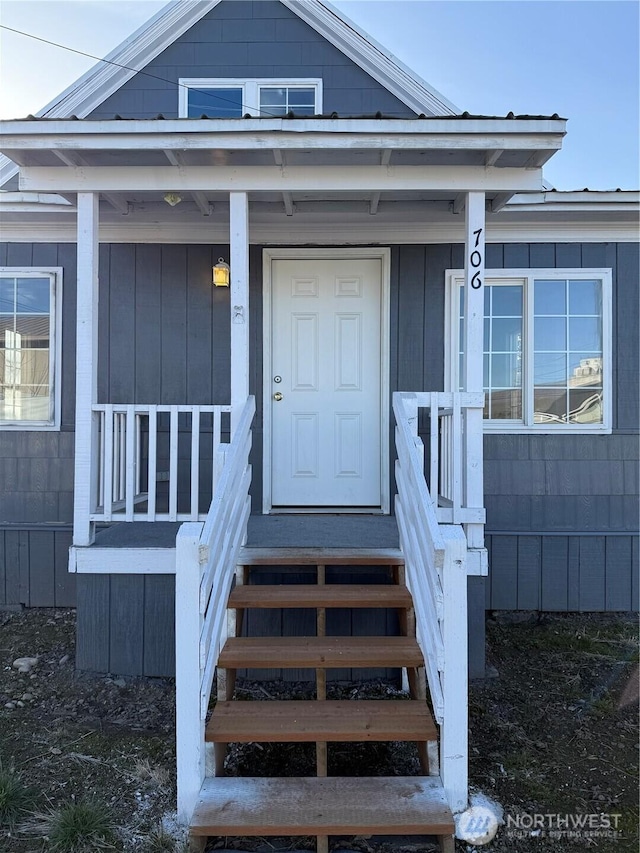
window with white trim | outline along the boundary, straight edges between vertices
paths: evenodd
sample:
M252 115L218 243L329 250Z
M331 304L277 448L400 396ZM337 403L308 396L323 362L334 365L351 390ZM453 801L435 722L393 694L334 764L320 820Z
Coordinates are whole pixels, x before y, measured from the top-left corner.
M179 118L199 118L203 116L214 118L240 118L246 115L261 117L282 117L291 112L298 116L312 116L322 112L322 79L273 79L265 78L250 80L235 78L214 79L206 78L180 78L179 83Z
M485 429L501 432L611 431L611 269L554 269L549 270L487 270L485 274L483 368L485 400ZM448 327L450 331L450 348L447 354L447 377L450 388L460 388L464 353L463 271L448 271Z
M27 429L59 428L60 390L60 345L62 270L58 268L0 268L0 428Z

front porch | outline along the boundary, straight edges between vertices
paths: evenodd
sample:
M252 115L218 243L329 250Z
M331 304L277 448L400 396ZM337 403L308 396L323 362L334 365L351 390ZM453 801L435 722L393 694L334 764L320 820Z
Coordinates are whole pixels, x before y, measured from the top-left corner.
M486 219L517 192L541 187L541 165L559 148L565 125L557 119L461 119L408 121L304 120L48 123L11 127L6 144L21 168L22 190L76 195L78 260L74 523L70 570L95 577L164 574L175 586L178 812L197 838L211 834L316 834L324 851L329 833L434 832L450 845L454 814L467 808L468 576L485 576L482 419L484 286ZM171 295L177 269L164 245L160 268L140 271L146 283L131 303L137 319L150 313L164 328L151 357L141 345L130 364L120 352L137 328L118 303L130 301L128 263L104 265L101 283L99 247L115 209L135 228L154 218L163 234L169 221L181 234L197 210L210 226L211 241L229 242L230 289L208 298L226 311L225 331L216 350L194 304L187 312ZM463 391L444 388L443 319L424 292L401 313L400 293L420 294L420 280L401 266L375 222L382 212L399 222L423 221L427 243L430 217L445 218L462 242L458 265L464 267ZM266 817L287 786L248 778L239 786L224 778L224 744L235 739L315 741L318 778L305 780L311 802L324 802L328 814L320 820L302 807L279 820ZM327 779L326 743L368 737L419 741L422 775L411 780ZM316 676L316 700L299 715L284 708L279 732L273 707L253 727L232 693L238 669L308 670ZM328 670L402 669L416 718L399 716L389 729L387 710L348 703L325 715ZM279 232L278 244L318 243L295 234L300 217L330 219L338 236L326 246L296 252L317 266L287 280L293 306L274 314L269 280L277 252L255 245L266 218ZM247 636L247 613L306 611L304 636ZM332 632L330 612L395 611L400 636L389 636L386 614L379 630ZM193 277L184 252L181 293L212 291L203 248ZM291 472L302 500L273 499L272 480L296 447ZM355 217L373 223L364 248L338 249L350 240L338 232ZM263 571L285 575L282 566L315 576L315 584L250 583ZM404 382L391 365L426 359L432 376ZM340 498L314 492L314 484L330 467L341 482ZM321 321L311 302L330 295L330 314L346 322L319 332ZM336 258L373 261L370 273L338 270ZM345 395L360 392L375 356L368 409ZM101 288L109 286L109 335L100 324ZM367 313L355 303L372 280L378 288ZM380 565L388 575L383 596L367 578ZM289 341L281 356L289 375L269 359L279 338ZM323 457L320 453L341 428L348 437L348 454L337 441ZM421 818L402 806L410 793L425 807ZM212 718L222 729L206 728L212 692L218 696ZM374 465L378 475L360 492L350 484L369 476ZM184 195L188 202L171 209L162 200ZM260 508L296 514L251 517ZM225 822L223 804L231 795L235 809ZM453 247L436 275L453 266ZM344 815L344 798L363 807ZM211 398L200 392L200 373L209 384ZM303 426L283 439L292 419ZM345 584L344 568L361 576ZM332 412L328 426L319 419L325 408ZM193 360L191 390L183 387ZM375 424L376 435L359 454ZM392 792L384 810L384 788Z

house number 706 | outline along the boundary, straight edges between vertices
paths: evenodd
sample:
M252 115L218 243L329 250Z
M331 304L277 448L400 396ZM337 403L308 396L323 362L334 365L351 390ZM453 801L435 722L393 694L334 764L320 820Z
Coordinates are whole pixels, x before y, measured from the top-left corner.
M482 263L482 255L478 248L480 239L483 229L481 228L473 232L476 236L474 251L470 254L470 262L472 267L476 268L480 267ZM480 277L480 270L477 268L471 280L471 287L474 289L480 289L482 286L482 281Z

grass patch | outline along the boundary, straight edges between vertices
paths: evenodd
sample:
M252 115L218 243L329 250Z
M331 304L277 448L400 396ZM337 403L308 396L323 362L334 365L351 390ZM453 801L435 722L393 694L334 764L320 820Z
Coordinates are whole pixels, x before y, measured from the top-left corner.
M33 790L24 784L19 774L11 767L5 767L0 761L0 826L10 830L37 806L36 794Z
M24 829L28 832L48 840L48 850L57 853L86 853L90 851L115 850L114 824L107 808L100 803L92 801L83 802L71 802L47 813L37 815Z

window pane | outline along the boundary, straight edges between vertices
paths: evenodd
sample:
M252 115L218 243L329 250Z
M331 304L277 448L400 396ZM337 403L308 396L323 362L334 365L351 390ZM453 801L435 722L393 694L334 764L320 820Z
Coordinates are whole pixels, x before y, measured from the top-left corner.
M536 388L534 391L534 423L550 424L567 422L567 391L564 389L560 390L551 388L544 389Z
M536 351L564 351L567 349L566 332L566 320L563 318L544 317L546 318L536 318L534 322L534 346Z
M17 279L16 298L16 309L18 313L41 313L48 314L50 309L50 283L49 279L29 279Z
M276 106L287 107L287 92L286 88L264 87L260 89L260 104L261 108L265 106L271 107Z
M522 316L523 289L521 285L513 286L499 286L487 286L486 290L491 290L492 311L491 312L494 317L499 316L514 316L518 317Z
M188 117L199 117L203 115L212 118L241 118L243 114L243 88L223 88L189 89L188 96Z
M485 318L484 325L483 348L485 352L489 352L491 347L490 340L491 342L491 322L489 318ZM461 333L462 331L462 321L461 323Z
M521 357L517 354L495 354L491 356L491 388L512 388L520 385L521 381Z
M22 348L36 348L44 346L48 346L49 336L49 317L21 315L17 314L15 320L15 331L20 333L22 341L21 344Z
M601 354L587 353L571 353L569 356L569 385L573 387L596 386L601 386L603 382L603 360Z
M522 348L522 320L519 318L510 318L506 319L493 319L492 326L491 351L495 352L519 352Z
M601 281L585 281L577 280L569 282L569 311L571 315L586 315L601 316L602 310Z
M593 424L603 423L602 389L589 389L587 390L570 390L569 395L570 406L569 421L572 423Z
M566 314L566 282L563 280L556 280L546 281L536 280L534 284L534 312L536 316L543 315L562 315Z
M567 381L567 358L565 353L536 353L534 357L534 384L537 386L548 386L558 384L565 386Z
M300 115L313 115L315 111L315 88L283 87L260 87L260 110L262 116L282 116L290 112Z
M522 393L520 389L511 389L507 390L492 391L491 398L490 417L493 419L499 419L518 420L522 419Z
M599 318L571 318L569 322L569 349L573 351L582 350L595 350L600 351L602 347L601 322Z
M14 309L15 291L15 279L11 278L0 278L0 313L13 313Z
M315 89L311 88L293 88L289 90L289 103L297 106L295 107L315 107Z

